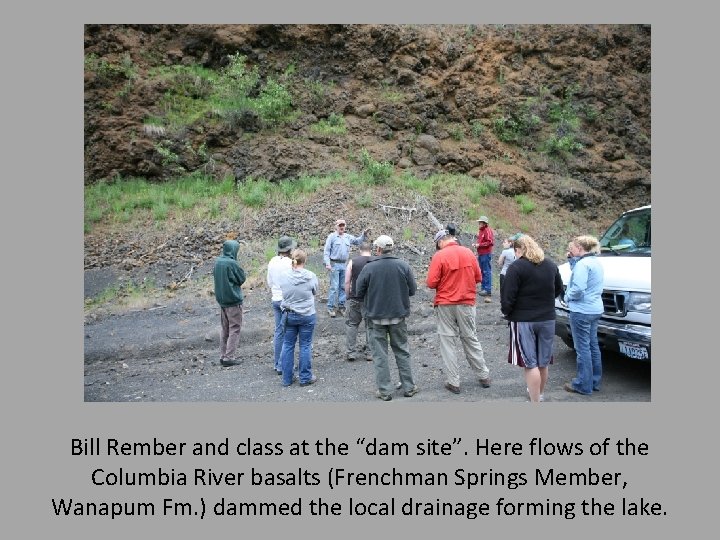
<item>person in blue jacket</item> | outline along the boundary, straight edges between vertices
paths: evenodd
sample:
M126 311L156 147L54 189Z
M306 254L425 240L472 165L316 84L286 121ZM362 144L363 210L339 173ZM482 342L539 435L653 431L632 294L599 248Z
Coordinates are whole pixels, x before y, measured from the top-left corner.
M577 376L563 386L566 391L587 395L600 390L602 375L602 363L597 334L598 324L604 309L602 299L604 277L603 268L597 256L601 249L597 238L587 235L575 237L569 245L569 255L575 260L574 265L571 261L572 270L564 300L570 311L569 318L577 360Z

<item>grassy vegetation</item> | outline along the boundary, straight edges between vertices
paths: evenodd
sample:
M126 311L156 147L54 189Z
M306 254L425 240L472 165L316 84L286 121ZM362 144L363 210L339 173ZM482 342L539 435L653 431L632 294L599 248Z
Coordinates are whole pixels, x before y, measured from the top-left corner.
M441 174L422 179L408 173L396 175L391 163L374 160L364 148L360 155L361 170L348 173L323 176L304 175L297 179L280 182L271 182L262 178L249 178L238 184L231 176L220 180L200 174L187 175L161 183L153 183L141 178L116 178L109 182L102 182L85 187L84 212L86 234L98 223L162 222L169 219L216 219L223 217L236 220L241 218L246 209L259 208L304 200L336 183L346 183L356 187L355 203L363 209L374 206L372 186L385 185L394 192L406 195L417 194L431 197L446 196L457 200L460 206L479 204L487 197L497 193L500 185L497 179L486 175L478 179L465 175Z
M361 167L361 179L370 184L378 185L386 183L394 174L394 166L389 162L385 161L381 162L374 159L370 154L367 149L363 148L358 155L358 161Z
M526 99L516 107L507 107L498 113L492 120L492 128L495 134L501 141L544 153L553 158L560 157L564 158L583 149L583 145L576 139L582 128L583 118L588 124L592 124L597 120L598 112L594 107L580 102L575 97L579 89L578 85L572 85L566 88L561 99L553 98L546 87L539 87L538 95Z
M109 287L94 297L85 299L85 309L90 310L112 302L117 304L119 307L129 309L139 309L147 307L160 293L160 288L151 280L145 280L140 283L131 281Z
M323 119L310 127L311 131L326 135L340 135L345 134L347 130L344 117L331 112L327 119Z
M521 212L524 214L528 214L532 212L536 209L536 203L530 199L527 195L521 194L513 197L520 207Z
M451 206L454 218L465 233L476 234L476 218L482 213L492 216L493 228L500 234L540 230L557 229L554 213L537 204L526 195L514 196L515 204L508 204L508 200L499 193L500 181L490 176L475 178L465 175L435 175L422 179L410 174L392 174L384 185L374 185L362 170L350 174L338 174L320 177L307 176L291 181L274 183L263 179L250 179L237 185L232 177L219 181L210 177L192 176L154 184L138 178L113 181L85 187L85 209L86 231L98 224L128 223L132 229L162 225L165 220L172 220L168 226L197 219L223 220L228 218L241 223L243 215L252 216L254 208L282 205L308 198L319 192L351 188L358 208L373 208L377 200L386 201L389 194L397 200L415 201L418 194ZM143 283L128 283L108 289L84 303L87 311L112 305L122 309L145 309L164 295L174 295L174 289L160 289L150 281ZM240 258L248 276L247 287L263 286L266 264L276 253L276 239L257 239L242 246ZM432 237L424 218L399 225L394 232L398 240L418 246L426 245ZM309 254L321 252L323 236L313 236L305 240ZM211 295L212 284L197 282L180 284ZM557 242L563 249L573 230L568 222L566 236L559 235ZM324 269L319 267L313 270L321 276Z
M249 70L246 65L246 58L240 54L230 56L229 64L218 72L198 65L180 65L156 68L150 72L150 79L164 81L169 86L159 104L159 112L146 119L146 123L176 131L209 117L234 122L240 112L251 111L258 115L264 127L271 127L294 119L298 113L294 110L292 97L286 85L276 78L268 77L262 82L256 65ZM279 78L287 78L290 74L284 73Z

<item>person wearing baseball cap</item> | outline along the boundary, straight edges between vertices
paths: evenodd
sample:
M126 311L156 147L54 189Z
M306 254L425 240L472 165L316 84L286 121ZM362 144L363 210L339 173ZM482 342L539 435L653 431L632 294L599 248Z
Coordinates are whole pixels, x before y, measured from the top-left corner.
M472 246L476 248L478 262L482 273L481 292L480 294L487 297L491 297L492 281L492 276L491 261L494 242L494 231L489 225L489 220L487 216L481 215L477 220L479 227L476 241Z
M336 317L338 310L342 316L345 310L346 296L344 288L346 266L352 245L358 245L365 240L370 228L364 229L359 237L353 236L346 232L346 221L340 218L335 221L335 232L329 234L325 243L323 255L324 264L329 274L330 279L327 303L327 309L330 317Z
M432 257L428 271L426 285L436 291L434 302L440 351L445 367L446 381L445 388L455 394L460 393L460 378L457 354L455 350L455 338L459 337L469 365L478 376L480 385L484 388L490 387L489 370L485 362L482 348L477 335L476 322L476 288L482 277L476 257L470 249L459 245L456 238L444 229L437 232L434 238L437 250Z
M376 397L384 401L391 401L393 388L388 360L388 342L392 349L398 370L401 388L405 397L412 397L419 391L413 380L407 330L406 319L410 312L410 297L416 293L416 282L411 268L407 262L392 254L394 247L393 239L386 235L381 235L373 242L375 258L368 261L358 276L356 283L356 292L363 300L376 378L377 389Z

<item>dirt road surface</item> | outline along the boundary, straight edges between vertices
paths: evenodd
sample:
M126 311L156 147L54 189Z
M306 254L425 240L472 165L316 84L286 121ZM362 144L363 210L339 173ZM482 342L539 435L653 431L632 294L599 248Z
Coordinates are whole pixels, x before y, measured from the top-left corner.
M317 300L318 321L314 337L313 370L319 380L315 385L283 387L273 367L272 352L273 317L268 294L259 290L247 292L239 353L243 360L242 365L225 368L219 365L219 310L213 297L197 293L178 297L145 309L87 318L84 328L84 401L118 402L376 402L373 364L364 360L346 362L344 351L344 318L327 316L322 297ZM527 402L522 370L507 363L508 328L500 313L498 298L494 296L491 303L477 302L478 333L493 380L491 388L481 388L460 351L461 394L455 395L444 389L443 365L436 340L434 315L432 305L433 292L420 285L408 321L414 377L421 391L412 398L405 398L398 390L387 406L399 403L461 401ZM575 373L575 353L556 337L555 362L550 368L549 382L545 392L545 402L646 402L651 400L651 365L605 353L603 390L590 396L567 393L562 387ZM391 357L392 375L398 377ZM359 339L363 339L362 324Z

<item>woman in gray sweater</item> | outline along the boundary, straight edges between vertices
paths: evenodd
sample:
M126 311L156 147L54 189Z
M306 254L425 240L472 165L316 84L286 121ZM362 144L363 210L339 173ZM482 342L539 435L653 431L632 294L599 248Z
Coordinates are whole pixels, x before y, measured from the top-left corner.
M281 306L284 331L281 358L283 381L283 386L292 385L293 379L295 344L299 341L299 358L298 362L299 376L299 384L303 386L316 383L317 379L312 373L312 367L311 363L313 334L316 323L315 296L318 290L318 278L313 272L304 268L307 257L306 253L300 249L296 249L291 252L292 270L282 276L280 284L282 291L282 298Z

